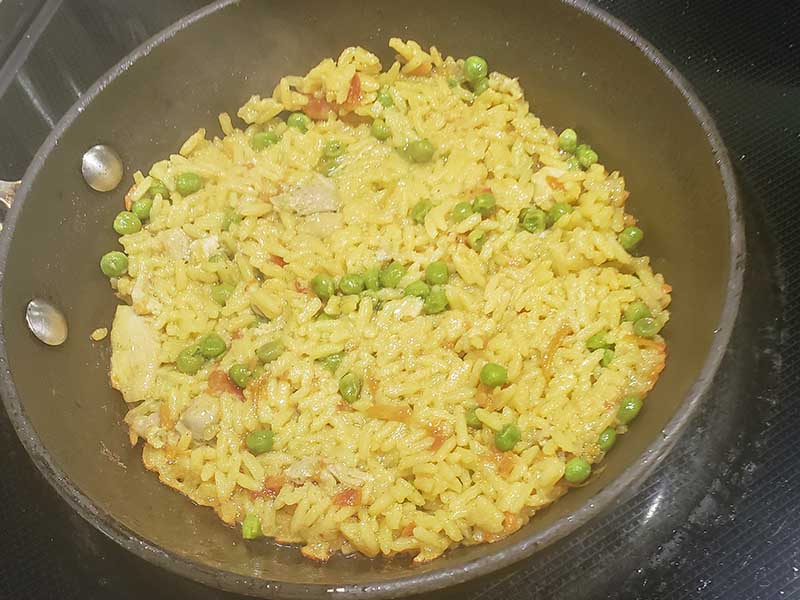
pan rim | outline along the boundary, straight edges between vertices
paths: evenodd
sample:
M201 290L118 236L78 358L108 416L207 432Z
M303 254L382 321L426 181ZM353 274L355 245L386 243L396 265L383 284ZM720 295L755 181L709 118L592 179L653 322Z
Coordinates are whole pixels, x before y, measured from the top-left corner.
M729 342L741 298L745 265L745 232L735 175L724 143L710 114L690 84L658 50L630 27L604 10L584 0L559 0L609 28L633 45L664 75L683 97L705 135L716 159L727 201L730 233L730 259L725 300L713 340L699 375L690 388L676 413L662 430L661 437L650 444L643 454L615 479L575 512L499 551L489 552L471 562L418 574L413 573L382 582L339 585L275 581L244 575L205 565L162 548L131 530L99 507L74 484L55 463L27 417L9 369L5 335L0 321L0 395L18 436L34 463L50 484L83 518L111 539L135 555L179 575L222 589L254 596L294 598L327 597L333 594L342 598L390 598L432 591L467 581L509 566L530 556L538 549L568 535L604 510L636 481L641 481L661 463L686 427L712 382ZM9 249L18 215L35 178L62 134L94 98L135 63L167 40L199 20L239 2L235 0L218 0L174 23L139 46L98 79L63 116L37 152L26 171L15 202L7 216L0 242L0 289L4 282ZM3 300L0 294L0 314L3 314Z

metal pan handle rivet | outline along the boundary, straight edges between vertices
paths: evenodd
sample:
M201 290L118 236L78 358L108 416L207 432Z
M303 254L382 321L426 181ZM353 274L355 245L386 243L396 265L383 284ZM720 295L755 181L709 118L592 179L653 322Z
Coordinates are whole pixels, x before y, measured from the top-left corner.
M30 330L39 340L48 345L53 346L57 346L62 344L66 341L68 333L68 328L66 319L62 312L48 301L38 298L34 298L28 304L26 310L26 321Z
M123 176L124 169L121 157L114 149L107 145L101 144L94 146L85 152L82 158L81 172L87 184L96 191L105 192L114 190L119 184Z

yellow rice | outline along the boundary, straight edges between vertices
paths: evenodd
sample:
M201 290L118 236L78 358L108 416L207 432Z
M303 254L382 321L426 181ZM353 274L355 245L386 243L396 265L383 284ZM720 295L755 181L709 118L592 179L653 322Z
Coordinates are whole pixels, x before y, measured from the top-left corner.
M608 427L626 430L615 418L623 396L644 396L653 386L666 360L663 338L638 338L621 315L630 302L644 301L660 325L668 321L669 287L650 267L648 257L633 257L617 242L620 231L636 221L625 212L625 179L598 163L585 170L568 170L568 154L559 150L557 134L532 114L516 79L491 72L488 90L478 96L451 81L462 76L463 61L392 38L398 61L384 72L377 57L361 48L347 48L337 60L325 59L304 77L284 77L269 98L253 97L234 116L220 114L221 138L201 128L169 159L154 163L147 176L137 173L127 201L143 198L157 178L170 189L169 201L156 194L145 228L120 240L130 260L128 274L111 280L119 296L132 308L120 307L112 331L112 381L132 406L126 418L132 443L144 439L143 463L169 485L201 505L212 507L230 526L256 514L266 537L302 544L303 555L323 561L336 551L374 556L409 552L417 563L431 560L453 546L495 541L515 531L569 489L563 477L566 460L579 455L592 463L602 459L597 436ZM332 178L341 207L324 219L281 208L272 200L313 177L325 142L335 137L347 148ZM356 273L391 261L404 263L408 269L399 286L371 296L335 296L325 304L307 289L313 275ZM256 368L255 349L278 338L287 350L239 395L209 388L209 376L240 362ZM420 298L402 296L405 285L424 278L425 267L436 259L447 263L452 274L445 288L450 308L439 314L424 314ZM212 330L224 338L229 349L191 376L175 369L177 353ZM520 229L516 216L527 206L550 209L558 201L575 208L542 233ZM498 210L490 219L475 215L455 224L449 216L454 206L488 187L496 198ZM338 109L303 132L287 127L280 113L304 109L312 96ZM412 163L395 150L420 137L429 139L437 150L432 162ZM490 391L479 383L479 371L488 361L506 366L509 384ZM256 456L246 448L246 434L269 426L275 434L273 450ZM338 393L338 379L350 371L365 381L360 398L349 406ZM517 422L523 437L508 453L495 449L494 433L509 422ZM609 366L600 366L603 350L587 350L587 338L605 330L616 351ZM189 170L203 177L203 189L184 198L176 191L176 176ZM258 152L250 146L253 133L275 131L281 141ZM211 300L211 288L224 281L236 288L224 307ZM384 143L369 134L373 118L383 118L392 132ZM343 363L334 376L315 360L342 351ZM434 205L420 225L408 216L420 198ZM479 253L463 242L476 227L488 236ZM394 104L387 108L375 100L380 86L390 86ZM477 405L482 428L468 428L464 411ZM190 415L205 421L201 439L194 439ZM242 220L223 229L224 211L234 209ZM347 102L355 74L362 88L357 102ZM320 310L336 319L319 319Z

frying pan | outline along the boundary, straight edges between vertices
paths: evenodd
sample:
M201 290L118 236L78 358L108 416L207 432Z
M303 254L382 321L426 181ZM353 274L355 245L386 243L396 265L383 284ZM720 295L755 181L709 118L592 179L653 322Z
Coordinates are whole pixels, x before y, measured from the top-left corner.
M320 598L328 596L386 598L432 590L483 575L520 560L576 529L628 491L665 457L703 398L725 349L738 306L744 263L744 239L736 188L727 155L709 115L681 76L648 44L620 22L588 4L555 0L504 2L417 3L372 1L362 10L347 2L328 0L323 3L217 2L181 21L143 45L96 83L63 118L35 156L7 216L0 242L0 315L0 394L21 441L49 482L85 519L130 551L160 566L219 588L263 597ZM268 94L281 75L300 72L355 43L377 52L388 65L387 39L394 35L436 46L455 57L481 53L495 70L519 76L534 111L549 126L576 128L598 151L605 166L623 171L631 192L630 207L648 234L643 250L674 287L672 318L666 332L669 349L668 365L635 425L605 460L605 469L588 486L573 490L515 534L496 543L452 550L434 562L413 568L404 557L384 560L337 556L324 565L302 559L297 549L265 541L245 542L213 514L158 483L140 464L140 448L130 448L123 423L124 401L108 385L109 347L89 341L91 330L111 323L115 303L107 282L98 269L98 256L118 245L110 225L133 172L174 151L199 125L215 133L217 113L236 110L252 93ZM81 154L96 143L108 143L120 153L127 170L127 182L111 193L92 192L80 175ZM24 308L32 297L45 297L64 310L71 334L63 346L47 348L25 327Z

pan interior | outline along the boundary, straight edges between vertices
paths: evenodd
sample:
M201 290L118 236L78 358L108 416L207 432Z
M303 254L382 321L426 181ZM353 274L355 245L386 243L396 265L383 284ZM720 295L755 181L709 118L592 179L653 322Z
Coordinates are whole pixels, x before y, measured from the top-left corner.
M457 570L484 557L519 553L515 547L562 521L608 486L644 453L681 406L712 345L725 300L729 266L729 218L725 192L712 148L685 98L635 46L602 23L571 6L552 0L530 6L525 3L462 3L456 13L442 2L419 7L374 1L370 10L355 14L349 3L303 4L249 2L223 8L164 41L113 81L78 114L46 157L15 217L2 290L2 324L8 363L23 411L53 462L98 509L167 552L211 568L272 581L343 586L374 583L446 569ZM412 569L404 558L389 561L336 558L325 567L302 559L296 548L242 542L238 532L223 526L211 510L197 507L164 486L140 465L140 449L128 446L122 398L108 386L109 344L92 342L88 336L95 327L110 326L115 300L97 265L100 255L117 245L110 223L120 209L127 184L106 195L88 189L80 176L80 154L97 143L108 143L120 152L129 174L172 152L200 125L220 136L216 116L225 110L232 114L253 93L268 95L281 75L303 73L324 57L337 56L344 47L359 44L379 54L386 65L393 58L385 46L390 36L414 39L455 56L484 55L492 68L520 78L534 112L554 128L573 127L596 148L608 168L623 171L631 194L630 208L648 235L643 250L674 287L672 317L666 332L669 349L668 365L637 423L609 455L604 472L588 486L574 490L516 534L493 545L458 549L430 564ZM53 300L68 315L71 337L62 347L44 347L26 330L23 315L28 299L39 296Z

